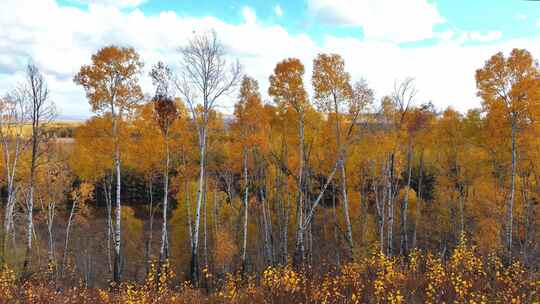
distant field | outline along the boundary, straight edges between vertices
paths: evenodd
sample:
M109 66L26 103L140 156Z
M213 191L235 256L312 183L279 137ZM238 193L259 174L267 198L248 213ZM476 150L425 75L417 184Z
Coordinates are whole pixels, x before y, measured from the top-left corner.
M69 121L56 121L49 123L47 123L44 127L47 133L52 133L56 135L56 137L63 138L69 138L73 137L73 132L76 128L85 122L79 121ZM32 127L30 123L24 125L22 131L24 136L29 136L31 133Z

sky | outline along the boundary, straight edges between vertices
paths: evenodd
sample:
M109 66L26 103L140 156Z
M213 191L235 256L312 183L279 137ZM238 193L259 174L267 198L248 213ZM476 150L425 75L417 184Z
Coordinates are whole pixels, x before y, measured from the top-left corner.
M319 53L337 53L342 56L353 81L364 78L374 90L378 98L390 93L396 83L408 77L414 77L418 93L414 102L420 104L430 101L440 110L450 106L462 112L482 105L476 94L474 74L490 56L501 51L507 54L514 48L527 48L535 58L540 58L540 1L509 0L209 0L0 0L0 94L6 94L22 81L26 64L31 61L38 65L45 75L54 101L62 118L88 118L92 113L81 87L76 86L72 80L82 65L90 63L91 55L105 45L133 46L146 64L140 78L143 90L150 94L153 90L148 75L149 68L160 60L176 68L180 59L179 49L195 34L215 29L231 59L237 58L243 66L244 72L259 81L263 98L271 103L267 94L268 78L279 61L291 57L299 58L306 66L305 83L309 93L313 58ZM233 112L234 94L219 101L220 110L227 113Z

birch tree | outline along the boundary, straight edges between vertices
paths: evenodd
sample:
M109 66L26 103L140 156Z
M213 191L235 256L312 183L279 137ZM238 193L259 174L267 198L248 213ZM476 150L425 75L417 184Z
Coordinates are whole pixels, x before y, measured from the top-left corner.
M169 84L171 83L172 73L170 69L161 62L152 68L150 75L156 88L155 98L153 98L154 112L154 117L164 139L165 145L165 163L163 171L164 180L163 215L162 232L159 259L157 268L158 272L156 279L159 285L163 261L167 262L169 256L168 235L167 223L169 187L170 153L169 145L170 133L172 125L178 117L178 113L176 105L174 101L169 95Z
M185 47L180 48L181 59L179 72L177 76L176 87L181 96L188 106L192 120L197 129L199 149L199 172L197 198L193 231L193 239L191 251L191 258L190 273L192 281L197 285L199 281L199 266L198 255L201 209L205 188L208 125L211 113L215 108L219 100L226 95L230 94L237 86L241 78L241 67L238 61L229 62L224 45L219 41L216 31L212 31L194 35Z
M243 240L241 253L242 269L246 270L246 259L247 247L249 206L248 208L249 197L248 162L248 158L250 154L256 155L258 148L262 148L264 145L260 135L264 127L264 119L263 106L257 81L245 75L242 80L240 88L239 99L235 106L235 120L231 128L238 140L242 156L243 176L243 196L244 205ZM268 253L268 237L265 237L265 248ZM264 223L265 234L267 234L268 226ZM264 211L264 202L262 202L263 206ZM254 165L256 160L253 160Z
M91 64L82 66L79 72L74 78L74 82L83 87L93 111L102 115L107 113L111 115L111 126L114 149L113 155L116 180L114 243L114 263L113 280L118 284L121 280L121 163L121 154L119 133L119 127L124 115L130 112L136 104L140 102L143 96L138 77L143 66L136 51L132 48L113 46L106 46L93 55Z
M352 232L352 226L349 213L349 203L347 191L347 183L345 167L345 162L347 153L344 148L342 133L342 127L341 114L344 104L352 98L352 88L350 84L350 75L345 70L345 64L343 59L338 54L319 54L314 60L314 64L312 80L315 93L315 99L319 108L325 112L333 113L335 122L336 152L340 161L341 187L343 208L346 227L346 238L352 258L354 246ZM354 125L355 121L350 121Z
M417 93L413 78L407 78L402 81L394 83L394 89L390 97L393 109L393 115L390 127L395 137L389 158L388 191L387 199L388 201L388 255L393 255L393 249L394 243L393 234L395 211L395 199L398 189L396 174L395 170L396 166L396 155L398 146L400 143L402 129L405 122L414 98ZM408 208L408 200L403 200L401 207L402 221L406 230L406 215Z
M307 94L304 88L303 79L304 67L300 60L295 58L290 58L284 60L276 65L274 72L270 77L269 95L273 97L276 104L283 109L292 109L297 116L297 127L299 143L298 163L298 174L294 176L297 186L297 204L296 213L297 223L295 252L293 258L293 263L296 267L300 267L304 264L305 254L305 233L311 222L324 193L332 180L341 160L339 158L333 168L319 194L314 201L308 201L305 195L306 189L306 175L305 168L307 160L305 142L305 119L309 104ZM293 174L287 169L287 174Z
M408 78L396 85L392 96L394 103L398 110L397 130L398 134L398 140L403 127L408 127L407 122L412 119L409 119L410 109L417 93L413 78ZM407 189L400 207L400 222L401 226L400 233L400 254L407 254L408 250L408 244L406 232L408 228L407 223L407 217L409 201L409 190L411 182L411 166L413 149L412 142L412 132L408 132L408 141L406 150L407 166Z
M1 248L1 256L3 263L5 260L5 254L7 237L9 233L14 231L13 213L17 195L19 188L17 181L19 163L19 159L26 146L27 141L23 135L23 129L27 115L28 109L25 97L23 91L19 88L0 99L0 138L2 146L2 155L4 174L4 178L6 185L6 202L4 210L4 217Z
M107 261L109 273L113 274L113 267L111 247L113 231L112 218L112 202L111 195L114 161L111 155L114 155L113 139L111 131L111 115L107 114L102 117L98 116L92 117L74 131L74 139L75 143L74 148L70 154L70 166L78 178L82 180L96 185L101 182L102 193L105 199L106 207L106 243ZM123 137L126 135L122 133L118 135ZM127 128L120 128L121 132ZM125 142L122 148L125 149Z
M508 195L506 209L507 214L506 233L508 260L512 262L514 214L514 207L517 169L518 165L518 147L517 142L522 128L531 121L531 115L538 111L540 92L540 73L537 63L528 51L521 49L514 49L507 58L500 52L494 55L486 62L482 68L476 71L476 82L479 96L483 99L482 106L489 116L498 112L502 114L510 131L511 169Z
M40 149L40 145L45 139L44 126L54 119L56 112L54 103L49 98L49 90L43 74L40 71L36 65L31 63L27 65L26 78L23 87L25 97L28 99L28 120L31 124L31 134L30 145L31 153L28 197L27 201L26 236L26 251L23 266L23 273L27 272L31 262L32 240L34 234L33 229L33 215L36 181L36 171L38 167L38 162L43 153Z
M66 236L65 235L64 248L62 262L62 275L64 272L67 264L67 260L69 253L69 247L70 235L73 223L78 212L85 207L85 203L93 198L93 192L94 188L92 184L87 183L83 183L69 193L73 202L71 206L65 232Z
M305 249L303 228L304 213L304 199L305 151L304 135L305 121L305 112L308 105L307 93L304 87L303 81L304 67L300 60L295 58L290 58L284 60L276 65L274 72L269 78L270 84L268 91L269 95L273 97L276 104L280 107L293 109L298 116L297 128L299 141L298 154L299 163L298 168L297 182L298 186L297 201L297 219L296 248L294 258L295 264L299 265L303 263Z

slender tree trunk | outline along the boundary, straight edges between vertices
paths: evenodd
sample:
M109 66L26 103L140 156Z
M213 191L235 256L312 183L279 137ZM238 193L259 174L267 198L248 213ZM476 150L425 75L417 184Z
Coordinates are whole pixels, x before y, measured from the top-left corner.
M282 213L281 216L281 226L280 230L281 234L281 261L282 265L288 265L288 227L289 223L290 201L290 192L286 191L287 187L285 174L284 174L277 167L277 175L278 183L277 194L280 199L280 205ZM281 154L281 158L285 159L287 148L286 142L284 136L282 136Z
M189 182L187 178L186 177L185 184L185 206L187 214L188 224L188 228L190 244L190 248L193 248L193 241L194 243L193 236L193 231L191 213L190 195L189 186Z
M242 272L245 272L247 270L246 259L247 244L248 230L248 197L249 193L248 178L248 172L247 167L248 163L247 158L248 157L246 149L244 149L243 154L244 179L244 206L243 239L241 255L242 268Z
M115 199L116 201L115 210L114 243L114 259L113 280L116 284L120 283L121 279L121 269L122 265L121 254L121 171L120 148L118 134L118 122L117 120L121 118L116 115L113 108L112 112L114 145L114 162L116 174L116 195Z
M15 185L15 179L19 157L22 147L22 135L23 117L19 117L20 121L16 119L13 124L8 122L7 124L3 122L0 128L6 128L6 131L11 130L9 126L14 124L15 128L15 136L10 135L0 131L2 143L4 167L7 185L7 200L5 208L4 221L1 248L1 261L5 263L5 252L8 233L12 232L15 234L13 224L13 214L17 189ZM13 156L10 151L13 145Z
M208 224L207 217L207 187L208 183L207 180L207 176L205 176L205 183L203 197L203 204L204 208L203 211L204 237L203 251L204 257L204 268L208 270L208 229L207 222ZM205 284L207 283L205 279Z
M297 210L297 226L298 226L296 234L296 246L294 258L292 263L297 267L301 267L304 262L305 253L304 234L304 216L303 212L304 206L304 175L305 157L304 134L304 115L303 111L299 111L299 161L300 159L298 178L298 183L299 191L298 189Z
M148 276L149 270L150 260L152 248L153 234L154 209L153 200L153 178L152 173L149 178L148 184L149 204L149 225L147 233L146 231L145 254L145 272Z
M217 236L218 228L220 224L219 215L219 210L217 192L217 185L214 185L213 194L213 208L214 216L213 220L214 228L214 236Z
M71 227L75 212L76 208L76 201L74 201L71 209L66 228L66 235L65 239L63 256L62 267L63 273L64 271L66 266L68 253L69 244L69 240L71 229Z
M10 165L11 165L9 161L10 157L9 152L9 147L7 144L7 138L2 137L4 169L7 180L7 196L4 213L3 226L1 245L1 261L3 265L6 262L5 257L6 241L11 225L12 212L9 211L13 209L11 206L12 188L10 174Z
M418 225L420 220L421 214L422 199L423 197L422 193L423 179L424 162L423 158L424 156L424 152L422 149L420 156L420 165L418 183L418 195L417 193L416 215L414 228L412 246L413 248L417 248L417 237Z
M507 240L508 244L508 259L511 264L512 260L513 238L513 210L515 195L515 181L517 165L517 146L516 148L517 127L515 122L512 122L511 133L511 147L512 153L511 174L510 197L509 197L507 209L508 215Z
M200 128L200 136L199 140L200 148L200 169L198 186L197 199L197 204L196 208L194 228L193 239L193 243L191 255L191 278L195 286L198 286L199 282L199 271L198 248L199 240L200 220L205 178L206 160L206 146L207 136L206 131L207 119L205 116L203 124Z
M264 240L265 253L266 257L266 262L267 266L269 265L273 265L273 256L271 240L270 224L269 221L270 221L268 213L266 209L266 201L262 188L260 190L261 203L263 220Z
M287 201L285 209L284 220L283 234L282 238L283 246L283 254L282 259L283 265L287 265L289 263L288 258L288 232L290 213L290 193L287 193Z
M378 219L379 237L380 253L384 255L385 251L384 232L386 212L385 211L386 202L385 197L387 191L384 191L384 186L382 189L382 197L379 193L379 186L373 183L372 188L375 195L375 200ZM385 167L384 162L381 169L381 174L385 177L387 171Z
M387 210L388 208L387 239L388 244L387 249L387 255L392 257L393 253L393 234L394 212L394 202L393 198L394 190L394 152L390 156L389 175L387 192L388 190L387 199L388 205Z
M460 216L460 239L463 235L464 236L465 229L464 228L465 223L464 222L464 198L465 200L464 193L462 193L466 190L464 190L462 185L460 185L459 194L459 199L458 197L459 202Z
M31 156L30 179L29 184L29 195L27 203L27 233L26 252L23 267L23 273L27 273L29 269L30 264L32 247L33 227L34 190L35 186L35 175L37 164L37 152L39 141L38 142L39 133L39 108L35 108L33 109L32 126L32 139L31 143L32 147ZM37 105L34 101L34 107Z
M345 167L346 156L346 152L342 146L341 139L341 129L339 116L340 116L337 100L337 96L333 94L334 103L334 107L336 126L336 149L340 162L341 184L342 195L343 201L343 209L345 221L347 232L346 236L349 249L350 258L354 258L353 252L354 246L352 234L352 226L349 213L349 206L347 190L346 172Z
M363 253L365 256L367 246L366 239L367 221L368 213L367 191L364 177L362 179L360 193L358 200L358 202L360 209L359 219L360 227L361 241L358 247L363 249Z
M313 265L313 222L316 220L314 219L313 221L309 223L307 229L306 228L307 242L308 249L307 252L307 261L308 265Z
M338 224L336 208L336 203L335 186L333 186L332 199L332 208L333 220L334 224L333 226L334 236L335 248L336 260L336 264L339 270L341 267L341 261L340 246L339 237Z
M276 209L277 215L277 229L278 245L276 249L276 254L277 262L279 265L282 261L283 251L283 237L282 239L283 234L285 218L285 209L284 196L283 189L281 181L281 174L278 168L275 178L274 195L275 202L277 203Z
M55 208L56 206L54 202L51 202L47 204L47 220L48 242L48 266L49 270L53 271L56 267L55 255L54 250L54 245L53 228L55 213Z
M168 259L168 231L167 227L168 213L168 204L169 182L169 174L170 158L168 138L168 134L165 134L165 150L166 162L164 170L164 187L163 208L163 212L161 242L159 260L157 267L157 274L156 278L159 285L160 283L160 278L163 265Z
M3 230L2 241L2 262L5 262L5 253L7 237L10 232L13 228L13 215L15 200L15 192L13 188L13 181L9 177L7 193L8 191L7 201L5 209Z
M27 229L26 240L26 250L24 262L23 267L23 273L27 274L29 270L32 248L33 226L33 186L31 186L29 196L27 203L27 212L26 225Z
M528 241L527 242L528 236L528 218L529 208L528 210L529 204L530 197L529 199L529 189L528 180L530 176L527 174L521 174L520 177L521 185L520 189L521 195L521 199L524 203L523 212L521 216L523 224L523 238L521 238L519 243L520 247L520 252L523 262L526 266L526 249Z
M107 214L107 259L108 263L109 273L112 273L113 269L111 255L111 241L113 232L112 217L112 184L111 180L112 178L112 174L110 177L106 176L104 182L103 181L105 195Z
M411 184L412 162L412 143L410 139L407 154L407 186L403 202L401 208L401 228L400 232L401 236L400 235L401 240L400 253L402 255L408 255L408 244L407 219L409 196L409 192Z
M347 230L347 242L349 249L350 258L354 259L354 245L352 231L352 226L349 213L349 207L347 191L346 173L345 169L344 158L343 156L340 164L341 170L342 193L343 199L343 208L344 214Z

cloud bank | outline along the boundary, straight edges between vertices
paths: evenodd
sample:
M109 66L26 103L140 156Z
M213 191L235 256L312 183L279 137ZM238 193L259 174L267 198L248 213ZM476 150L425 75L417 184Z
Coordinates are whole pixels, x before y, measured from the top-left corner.
M366 78L379 97L390 92L395 80L410 76L416 78L419 91L418 102L433 101L438 108L450 106L462 111L479 106L479 101L475 94L474 72L494 53L517 47L526 48L539 55L540 39L535 38L502 42L500 32L433 31L434 25L445 22L435 5L424 0L399 1L381 0L356 0L354 7L346 6L351 1L339 0L308 0L308 9L319 22L361 28L366 35L362 38L346 38L327 35L316 41L307 34L291 34L283 26L260 23L254 8L244 6L238 13L244 20L237 24L228 23L214 17L185 17L171 11L164 11L156 15L149 15L137 8L145 0L120 0L79 1L88 4L86 9L59 5L55 0L5 0L0 14L0 94L7 92L21 79L25 64L32 57L45 73L55 101L63 115L91 116L90 110L82 89L73 84L72 78L82 64L89 63L91 55L105 45L115 44L135 47L145 64L145 73L141 78L144 91L152 93L151 83L146 75L150 66L160 60L175 66L179 60L178 48L185 44L194 33L215 29L233 58L238 58L244 67L245 72L259 81L263 96L267 99L268 78L277 62L288 57L299 57L307 67L305 81L309 90L312 60L319 52L333 52L341 54L353 79ZM430 39L437 39L433 45L417 47L405 47L400 43ZM222 111L232 112L233 97L222 101ZM275 14L279 16L284 12L276 7ZM480 42L470 45L464 43L469 41Z

